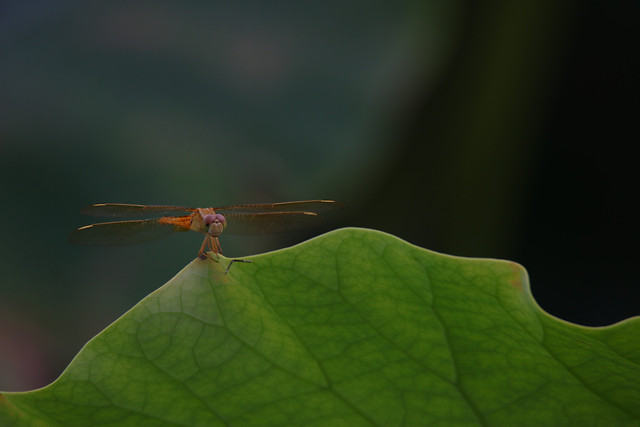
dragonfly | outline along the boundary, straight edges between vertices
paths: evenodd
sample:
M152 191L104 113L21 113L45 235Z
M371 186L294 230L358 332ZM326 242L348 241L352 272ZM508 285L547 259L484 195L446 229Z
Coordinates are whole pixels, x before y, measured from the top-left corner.
M228 234L260 234L300 230L318 225L322 220L321 213L341 207L341 203L331 200L306 200L289 202L233 205L211 208L192 208L180 206L147 205L131 204L109 203L94 204L81 209L80 213L91 216L118 218L146 218L97 223L81 227L69 234L68 241L72 244L102 246L115 246L133 245L159 239L180 232L195 231L206 235L198 253L199 258L206 259L210 250L216 257L223 252L218 238L224 232Z

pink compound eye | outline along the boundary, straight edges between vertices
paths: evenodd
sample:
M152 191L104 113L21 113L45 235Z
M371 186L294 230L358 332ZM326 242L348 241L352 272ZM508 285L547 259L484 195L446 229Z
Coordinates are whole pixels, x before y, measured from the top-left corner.
M224 225L226 225L226 220L224 216L220 214L208 214L203 217L203 220L206 226L209 226L216 221Z

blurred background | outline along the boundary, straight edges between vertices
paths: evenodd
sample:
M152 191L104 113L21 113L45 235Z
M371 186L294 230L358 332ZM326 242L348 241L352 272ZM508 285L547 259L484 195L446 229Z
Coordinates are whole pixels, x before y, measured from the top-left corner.
M426 248L455 255L510 259L527 267L534 296L542 308L561 319L601 327L640 313L640 296L637 269L637 159L632 147L638 141L639 5L638 1L464 0L277 2L190 2L112 1L82 2L66 0L23 2L12 0L0 5L0 182L2 233L0 244L0 391L24 390L43 386L55 379L87 340L177 273L196 256L202 238L193 232L131 248L72 247L65 239L71 230L94 221L79 214L80 207L97 202L172 204L199 207L244 203L325 198L339 200L347 206L320 229L304 234L265 238L222 236L226 256L242 256L280 248L342 225L377 228Z

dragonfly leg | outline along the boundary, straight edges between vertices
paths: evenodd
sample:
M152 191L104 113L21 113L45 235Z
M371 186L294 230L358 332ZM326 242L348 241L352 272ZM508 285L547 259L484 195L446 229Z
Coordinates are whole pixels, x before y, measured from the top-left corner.
M200 259L204 260L206 257L205 253L208 236L205 236L205 238L203 242L199 251L198 255Z
M225 275L226 275L234 262L252 263L252 261L251 260L237 259L232 259L227 267L225 271Z
M221 247L218 237L215 237L210 235L211 241L212 242L211 246L214 253L218 254L222 254Z
M208 234L207 234L201 246L199 253L199 258L203 260L205 260L207 257L211 259L216 262L218 262L217 256L217 252L215 250L213 245L214 245L212 238L213 237ZM213 258L206 250L210 248L215 251L213 252L216 254L216 258Z
M208 257L214 261L218 263L219 259L218 254L221 254L221 246L218 238L209 234L207 234L200 249L199 254L199 258L204 260ZM225 272L226 275L234 262L252 263L252 260L236 259L232 259L226 269ZM211 252L215 253L216 259L206 250L211 248Z

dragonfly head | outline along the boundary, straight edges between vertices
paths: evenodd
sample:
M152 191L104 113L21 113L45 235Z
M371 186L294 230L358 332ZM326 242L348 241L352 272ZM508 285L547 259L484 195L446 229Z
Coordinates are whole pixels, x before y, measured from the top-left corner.
M211 236L216 237L220 236L222 232L226 226L226 220L224 216L220 214L208 214L203 217L203 221L208 228L208 232Z

